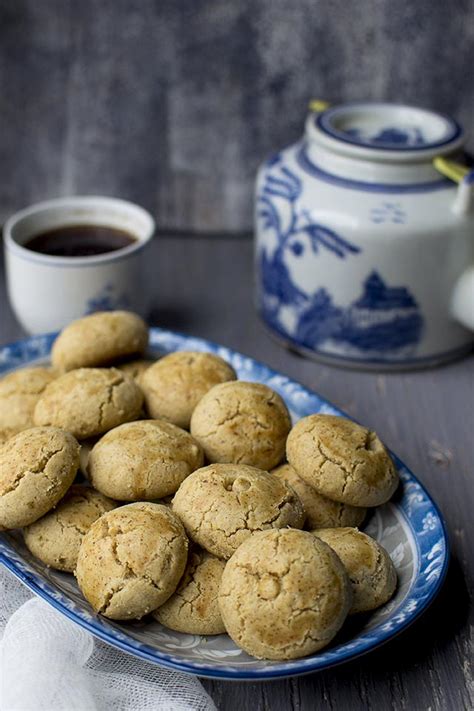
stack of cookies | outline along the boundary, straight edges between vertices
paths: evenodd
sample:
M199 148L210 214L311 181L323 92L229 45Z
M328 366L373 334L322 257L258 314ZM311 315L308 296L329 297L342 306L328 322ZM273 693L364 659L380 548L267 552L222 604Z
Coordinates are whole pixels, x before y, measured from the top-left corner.
M113 620L138 620L148 615L174 630L191 634L213 635L227 632L239 647L258 658L289 659L312 654L333 640L348 615L372 610L387 602L396 588L396 573L389 555L375 540L358 530L369 508L386 503L397 487L398 477L391 458L376 434L341 417L311 414L293 426L283 399L265 384L239 381L231 365L213 354L180 351L151 362L146 357L148 334L145 323L134 314L120 311L90 315L67 326L53 344L51 368L26 368L7 375L0 383L0 530L22 528L26 545L34 556L55 569L74 574L82 592L95 611ZM87 484L77 482L78 469L87 475Z

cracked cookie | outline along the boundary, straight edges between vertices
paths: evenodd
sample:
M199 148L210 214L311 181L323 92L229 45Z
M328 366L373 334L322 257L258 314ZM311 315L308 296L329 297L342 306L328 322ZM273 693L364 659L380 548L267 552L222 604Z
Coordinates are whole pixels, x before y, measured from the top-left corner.
M223 359L213 354L203 352L179 351L165 356L148 369L142 378L140 384L145 395L146 408L150 416L154 418L163 418L182 428L189 428L191 416L195 407L205 394L214 386L222 382L235 380L236 376L234 369Z
M141 420L124 424L111 430L96 443L89 454L88 465L88 476L93 486L102 493L120 501L133 501L158 499L175 493L184 479L203 464L203 454L200 446L189 433L164 420Z
M55 379L56 375L51 369L42 367L29 367L14 371L4 376L0 381L0 429L4 434L5 441L14 434L23 430L34 426L33 415L36 404L44 391L47 385Z
M346 569L353 589L353 599L349 614L373 610L381 606L391 598L395 590L397 582L397 574L391 558L385 549L376 541L369 536L355 528L321 529L311 532L316 536L328 544L340 558Z
M0 530L17 528L29 525L51 510L64 495L74 480L79 464L79 445L73 436L69 433L53 427L37 427L20 432L6 442L0 450Z
M73 485L59 503L55 509L24 529L24 538L26 546L34 556L52 568L67 572L74 572L76 566L79 549L84 536L94 521L102 515L116 507L117 503L88 487L77 485Z
M121 620L140 619L164 603L175 591L186 566L188 549L188 541L181 523L175 514L167 507L157 504L140 502L119 507L105 514L94 522L84 537L79 552L76 570L77 581L83 594L95 611L111 619Z
M225 629L220 612L218 602L218 593L225 562L206 552L198 549L194 549L190 552L187 566L176 592L162 605L153 613L153 617L165 626L173 630L187 634L213 635L225 633Z
M345 418L331 415L311 415L300 420L292 429L287 439L287 458L300 477L323 495L333 500L360 507L378 506L388 501L398 486L398 475L389 453L375 433Z
M291 427L291 419L287 408L281 397L265 384L241 381L236 381L215 386L201 400L193 413L191 420L191 432L203 448L207 458L210 462L247 464L266 470L274 468L284 457L286 439Z
M226 630L235 643L253 656L264 659L294 659L314 653L329 643L343 624L351 604L351 587L345 568L333 550L310 533L291 529L282 529L256 533L243 543L228 562L223 573L219 596L219 605Z
M295 492L283 482L271 474L251 466L232 464L214 464L198 470L184 480L174 497L172 507L174 512L179 516L191 538L207 551L221 558L229 558L252 532L272 528L281 528L289 526L301 528L304 521L303 507Z
M78 368L106 365L123 358L144 353L148 344L148 330L146 324L140 317L133 313L125 311L112 311L110 312L97 312L74 321L62 330L53 345L51 354L53 366L63 371L68 371Z
M360 525L365 518L367 510L363 507L357 507L334 501L318 493L315 488L311 486L300 477L292 466L284 463L270 472L282 480L293 488L302 502L305 513L305 528L310 529Z
M83 439L101 434L125 422L137 419L140 415L143 398L140 388L129 376L114 368L81 368L64 374L48 385L37 403L34 414L35 424L57 426L69 431L79 439Z

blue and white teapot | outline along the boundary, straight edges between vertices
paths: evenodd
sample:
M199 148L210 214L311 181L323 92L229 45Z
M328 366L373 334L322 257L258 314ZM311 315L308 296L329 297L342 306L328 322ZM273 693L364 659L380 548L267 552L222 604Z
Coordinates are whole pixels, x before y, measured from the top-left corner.
M474 324L474 221L474 174L454 160L462 161L463 131L452 118L422 109L399 105L366 102L347 104L309 113L304 139L271 157L259 170L256 191L256 258L258 307L265 324L290 347L329 362L370 367L410 367L434 364L464 353L472 348Z

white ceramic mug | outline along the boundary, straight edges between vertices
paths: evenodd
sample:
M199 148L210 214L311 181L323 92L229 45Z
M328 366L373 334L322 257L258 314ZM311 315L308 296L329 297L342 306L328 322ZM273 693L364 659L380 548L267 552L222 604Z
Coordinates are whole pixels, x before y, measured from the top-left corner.
M153 235L155 224L150 214L142 208L125 200L93 196L79 196L50 200L35 204L15 214L8 219L4 227L4 243L8 296L16 317L24 329L31 334L58 330L71 321L93 311L123 308L142 313L145 307L145 296L140 286L140 273L143 248ZM115 251L92 256L76 257L53 256L26 249L24 244L35 235L59 227L85 224L107 226L129 232L135 239L134 243Z

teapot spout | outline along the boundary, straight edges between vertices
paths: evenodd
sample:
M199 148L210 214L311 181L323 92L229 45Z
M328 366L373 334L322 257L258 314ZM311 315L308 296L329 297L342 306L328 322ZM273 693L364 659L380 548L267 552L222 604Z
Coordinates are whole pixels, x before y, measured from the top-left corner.
M474 171L463 165L454 161L441 157L436 157L433 162L435 167L438 171L458 184L456 196L451 208L454 213L458 215L465 215L474 212Z
M468 329L474 331L474 266L469 266L458 280L455 285L452 297L451 306L451 312L455 319L462 325Z
M471 171L467 174L466 174L458 186L456 197L451 208L455 214L464 215L474 212L474 171Z

